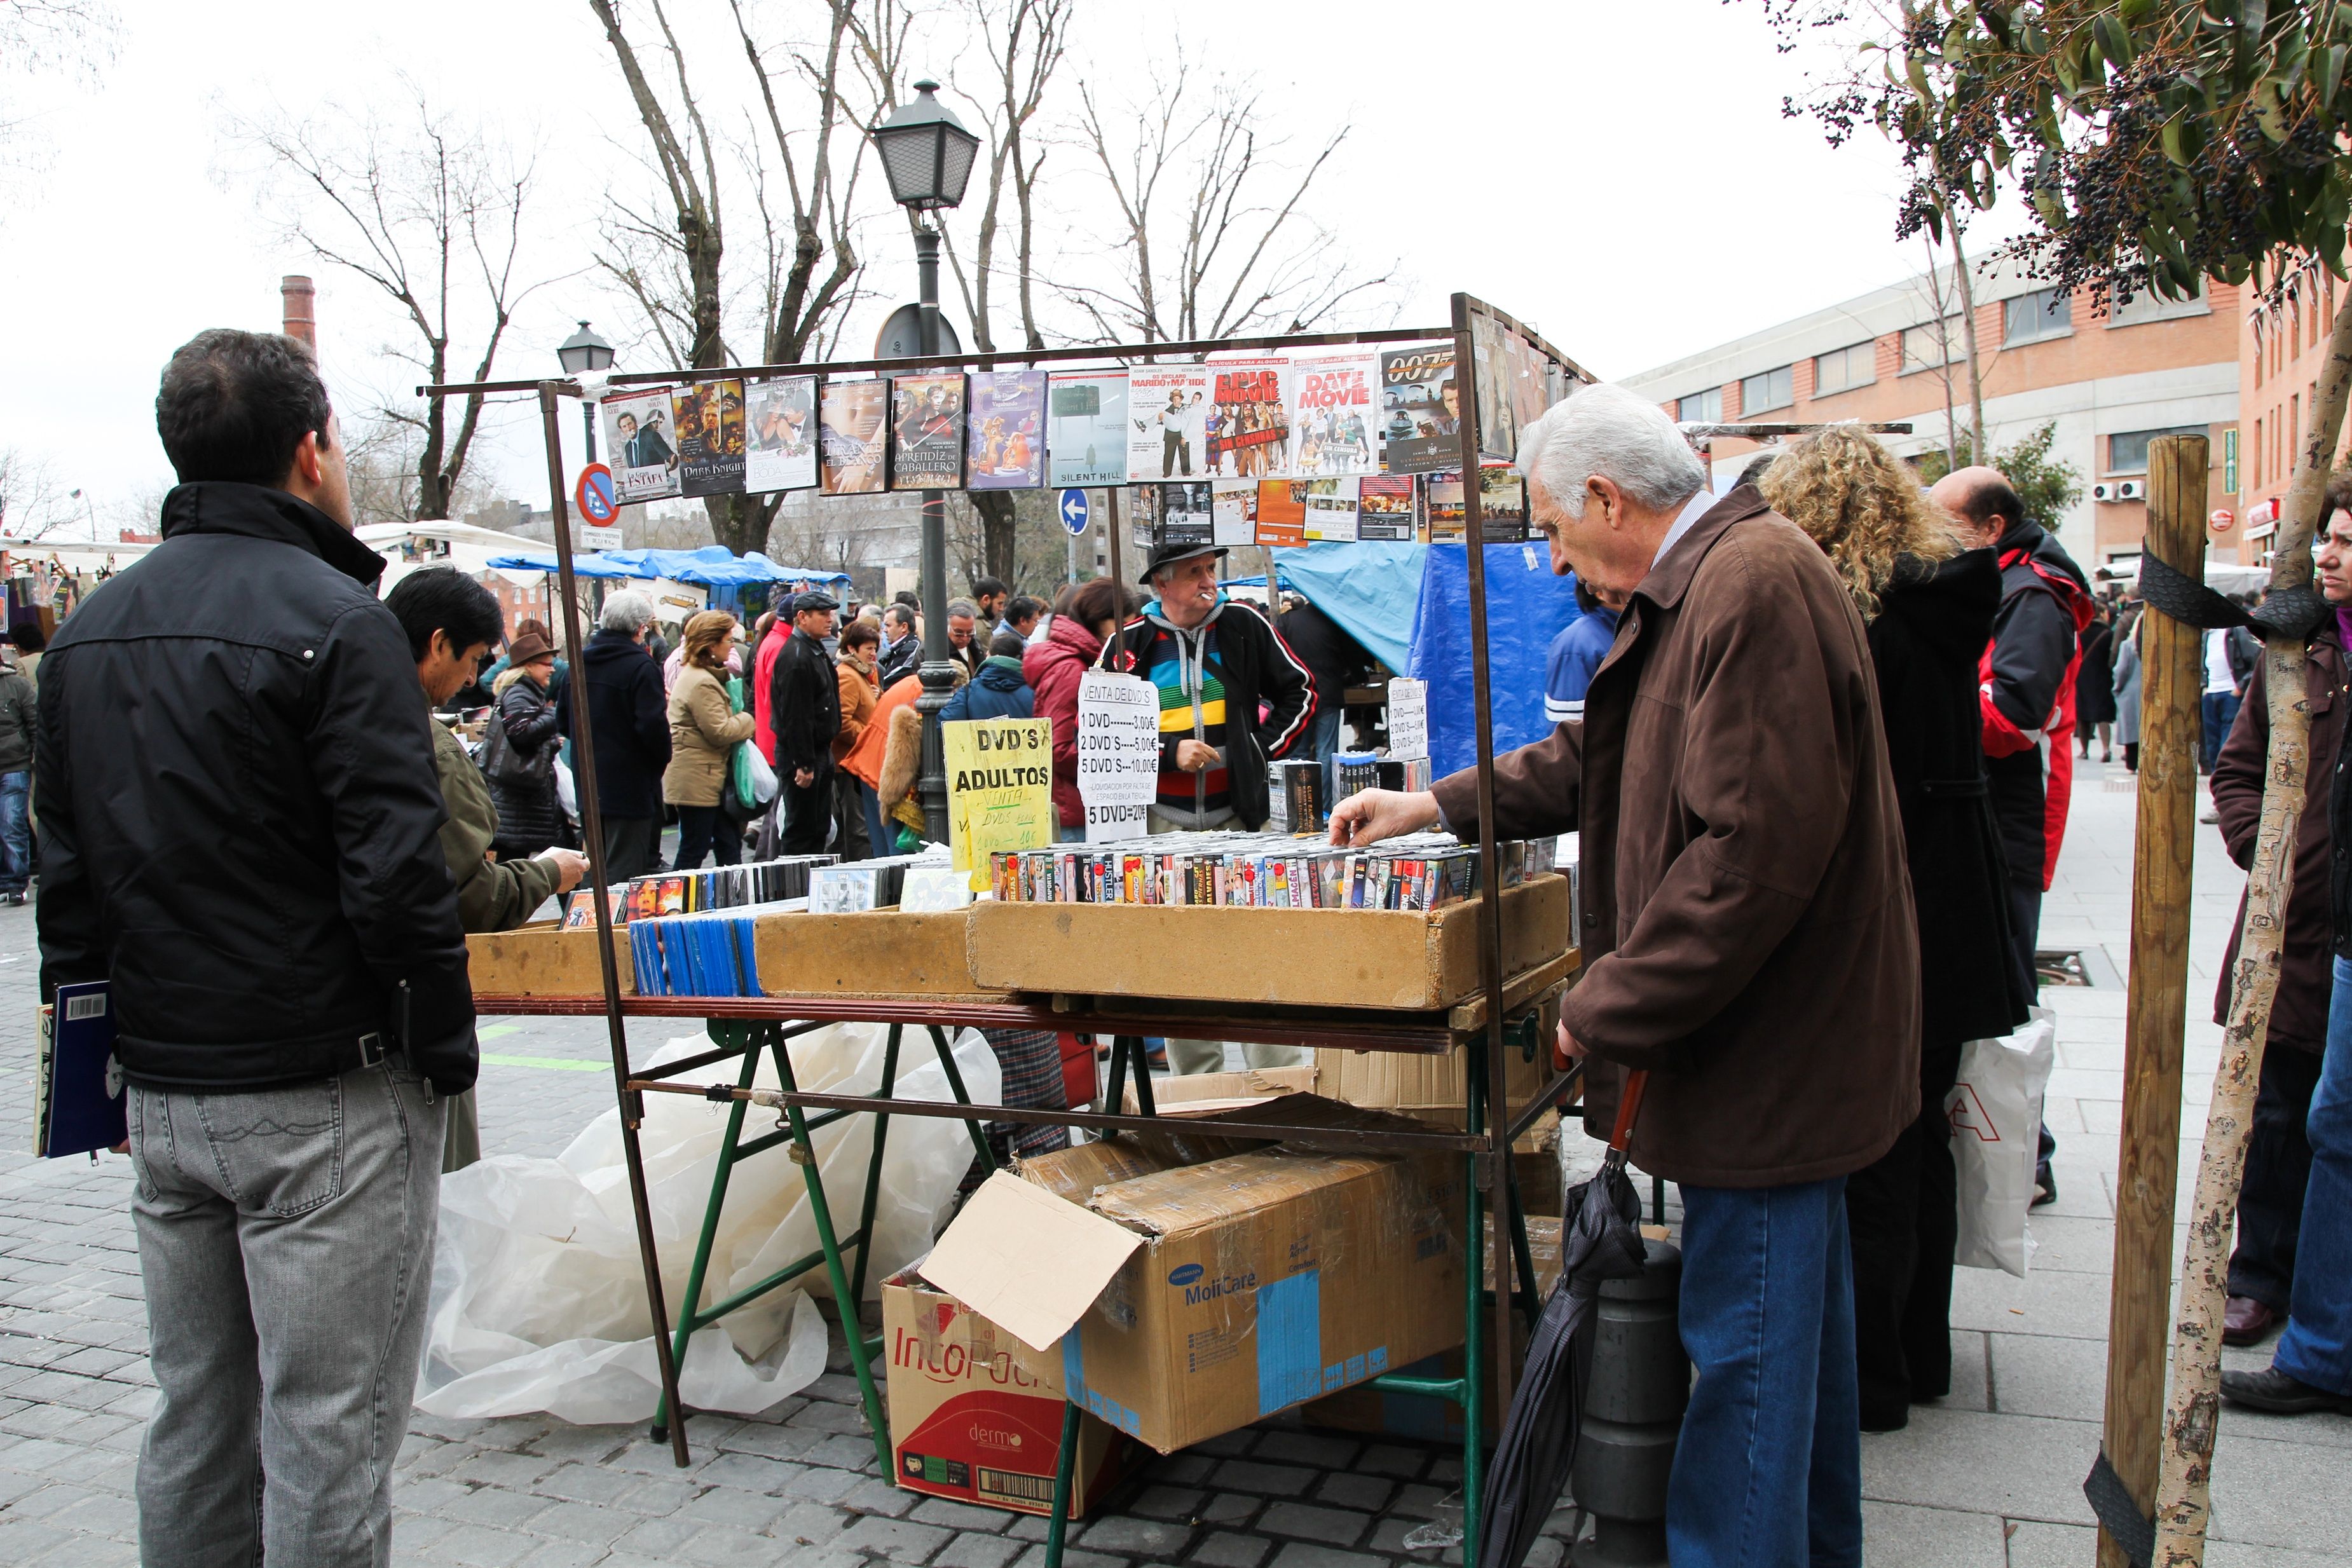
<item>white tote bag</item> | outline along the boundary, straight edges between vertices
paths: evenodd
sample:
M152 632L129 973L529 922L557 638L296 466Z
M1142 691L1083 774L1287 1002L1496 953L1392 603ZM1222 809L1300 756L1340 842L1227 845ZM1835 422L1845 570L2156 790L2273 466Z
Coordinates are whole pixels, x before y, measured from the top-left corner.
M2054 1012L2035 1006L2027 1023L2009 1037L1969 1041L1963 1046L1958 1081L1947 1102L1958 1180L1958 1265L2002 1270L2022 1279L2032 1249L2026 1221L2035 1186L2038 1143L2045 1092L2054 1057Z

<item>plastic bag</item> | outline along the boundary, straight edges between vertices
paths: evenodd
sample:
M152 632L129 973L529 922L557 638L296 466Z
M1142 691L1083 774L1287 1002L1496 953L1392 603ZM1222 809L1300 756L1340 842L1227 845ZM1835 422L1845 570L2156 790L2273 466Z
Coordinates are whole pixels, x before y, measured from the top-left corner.
M650 1418L659 1397L658 1375L616 1113L605 1111L555 1159L496 1155L445 1177L418 1409L441 1416L476 1418L543 1411L577 1423L611 1423ZM827 1289L822 1266L694 1335L680 1376L689 1406L750 1415L766 1409L810 1384L825 1370L826 1326L799 1286ZM668 1312L679 1311L726 1124L724 1108L684 1096L649 1094L640 1138ZM965 1124L949 1118L894 1118L875 1212L876 1243L864 1280L869 1301L887 1276L928 1250L973 1155ZM705 1303L753 1283L818 1247L802 1170L781 1147L735 1166L705 1282ZM794 1039L789 1047L799 1084L810 1092L870 1092L877 1085L888 1032L885 1025L839 1024ZM818 1132L813 1139L837 1227L853 1229L872 1147L873 1116L853 1115ZM978 1031L963 1030L953 1045L960 1071L975 1103L997 1103L1002 1080L994 1053ZM910 1042L900 1050L899 1098L950 1099L936 1058ZM655 1060L668 1061L709 1049L701 1035L671 1040ZM751 1107L744 1136L757 1135L775 1112ZM772 1089L778 1082L764 1059L755 1082Z
M1958 1079L1946 1104L1958 1176L1958 1238L1955 1262L1963 1267L2001 1270L2023 1279L2033 1247L2026 1221L2035 1186L2035 1172L2045 1092L2054 1057L2054 1012L2035 1006L2027 1023L2011 1036L1967 1042L1962 1049Z
M774 769L753 742L738 743L732 758L731 781L740 802L748 812L754 815L776 796L778 785Z
M579 809L573 775L567 762L558 756L553 762L553 777L559 807L566 817L575 822L579 821Z

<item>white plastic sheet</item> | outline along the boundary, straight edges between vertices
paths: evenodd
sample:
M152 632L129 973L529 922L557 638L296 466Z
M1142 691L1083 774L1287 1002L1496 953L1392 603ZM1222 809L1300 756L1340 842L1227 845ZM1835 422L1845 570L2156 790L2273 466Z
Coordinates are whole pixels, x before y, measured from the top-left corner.
M543 1411L577 1423L647 1420L656 1409L660 1383L615 1111L605 1112L555 1159L495 1156L445 1177L427 1341L416 1406L436 1416L478 1418ZM699 1408L750 1414L766 1409L811 1383L825 1369L825 1324L800 1287L826 1288L822 1267L694 1335L680 1375L684 1400ZM668 1312L679 1311L725 1126L726 1107L681 1096L649 1093L640 1136ZM898 1116L891 1123L865 1284L871 1300L886 1277L927 1251L974 1153L965 1124L953 1119ZM704 1304L753 1283L818 1247L803 1171L778 1147L735 1166L705 1281ZM879 1083L887 1026L836 1024L789 1042L798 1084L807 1092L873 1092ZM856 1228L870 1155L874 1117L856 1114L814 1136L836 1235ZM898 1098L950 1099L926 1031L908 1028L901 1046ZM993 1052L977 1031L965 1030L953 1044L959 1071L976 1103L998 1103L1002 1080ZM667 1061L709 1049L701 1035L671 1040L655 1060ZM747 1113L746 1138L763 1133L775 1113L755 1105ZM765 1058L756 1082L778 1087Z
M2033 1193L2045 1092L2054 1058L2054 1011L2035 1006L2027 1023L2009 1037L1969 1041L1963 1046L1958 1082L1946 1102L1957 1168L1958 1230L1955 1262L1963 1267L1998 1269L2023 1279L2033 1247L2027 1222Z

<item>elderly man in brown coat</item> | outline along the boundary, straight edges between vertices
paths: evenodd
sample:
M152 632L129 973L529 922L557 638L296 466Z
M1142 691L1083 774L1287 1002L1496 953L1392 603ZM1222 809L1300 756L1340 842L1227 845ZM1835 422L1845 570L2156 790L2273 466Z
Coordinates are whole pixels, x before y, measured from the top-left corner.
M1609 1126L1624 1069L1652 1073L1631 1149L1641 1167L1680 1183L1685 1216L1679 1330L1698 1373L1674 1461L1666 1526L1675 1564L1862 1562L1857 1385L1844 1178L1884 1155L1917 1113L1919 1007L1914 916L1864 629L1820 548L1746 486L1717 501L1693 451L1656 405L1615 386L1584 389L1525 429L1517 458L1557 570L1631 600L1579 720L1496 762L1496 834L1507 839L1581 831L1585 972L1561 1007L1561 1051L1590 1060L1589 1118ZM1359 843L1442 822L1468 837L1479 831L1475 772L1463 771L1426 793L1367 792L1334 811L1334 839Z

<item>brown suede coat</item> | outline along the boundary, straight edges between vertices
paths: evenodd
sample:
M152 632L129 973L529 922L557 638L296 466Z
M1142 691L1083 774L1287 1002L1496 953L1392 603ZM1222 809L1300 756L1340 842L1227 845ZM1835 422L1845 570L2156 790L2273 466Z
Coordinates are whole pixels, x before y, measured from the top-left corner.
M1591 1130L1607 1135L1623 1067L1653 1070L1631 1151L1643 1170L1698 1186L1756 1187L1842 1176L1875 1161L1917 1114L1920 998L1915 917L1864 629L1820 548L1744 486L1706 514L1643 580L1588 692L1584 718L1496 761L1496 827L1506 839L1581 831L1583 976L1562 1003L1562 1021L1597 1060L1587 1098ZM1478 825L1475 770L1454 773L1435 787L1446 820L1465 834Z

